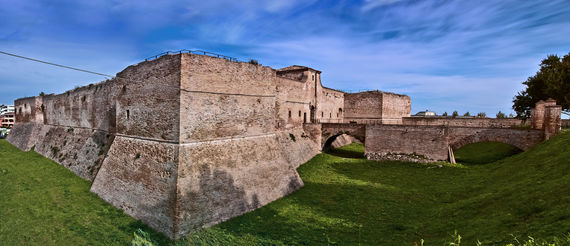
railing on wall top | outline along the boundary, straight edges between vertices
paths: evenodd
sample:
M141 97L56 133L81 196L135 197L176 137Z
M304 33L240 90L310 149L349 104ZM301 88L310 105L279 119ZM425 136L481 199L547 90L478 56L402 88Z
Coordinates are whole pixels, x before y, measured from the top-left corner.
M184 50L174 51L168 51L146 58L145 61L150 61L158 58L165 55L171 55L187 53L188 54L193 54L206 55L208 56L220 58L235 62L245 62L236 58L219 54L205 51L201 50L190 50L182 49Z

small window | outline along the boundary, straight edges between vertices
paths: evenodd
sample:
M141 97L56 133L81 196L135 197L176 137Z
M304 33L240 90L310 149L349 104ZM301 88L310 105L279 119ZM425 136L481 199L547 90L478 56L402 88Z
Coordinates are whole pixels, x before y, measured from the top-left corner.
M338 118L339 117L339 113L338 112L336 117Z
M332 113L330 113L329 116L329 118L332 118Z
M312 75L312 79L314 82L315 78L315 75Z
M339 112L342 113L342 108L339 108Z
M291 118L292 117L291 110L289 110L288 113L288 117Z
M324 112L321 112L321 116L323 119L324 115Z
M127 119L131 118L130 117L130 111L128 110L126 111L127 115Z
M299 109L299 117L301 117L301 111Z

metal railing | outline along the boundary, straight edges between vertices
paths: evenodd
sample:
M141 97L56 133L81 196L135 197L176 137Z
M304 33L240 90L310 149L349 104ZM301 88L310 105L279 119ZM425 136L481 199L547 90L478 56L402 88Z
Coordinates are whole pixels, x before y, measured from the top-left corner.
M201 50L192 50L182 49L184 50L172 51L168 51L146 58L145 61L150 61L158 58L165 55L170 55L181 54L185 53L190 54L207 55L208 56L220 58L235 62L245 62L236 58L220 54L210 52Z

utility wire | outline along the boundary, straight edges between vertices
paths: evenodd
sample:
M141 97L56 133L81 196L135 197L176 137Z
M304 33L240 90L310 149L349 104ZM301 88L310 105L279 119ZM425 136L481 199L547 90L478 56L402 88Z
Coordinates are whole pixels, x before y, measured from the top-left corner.
M114 76L96 72L91 71L73 67L67 66L49 62L36 59L18 55L1 51L0 50L0 54L2 54L15 57L32 61L46 64L69 69L78 71L83 72L89 73L106 77L113 78Z

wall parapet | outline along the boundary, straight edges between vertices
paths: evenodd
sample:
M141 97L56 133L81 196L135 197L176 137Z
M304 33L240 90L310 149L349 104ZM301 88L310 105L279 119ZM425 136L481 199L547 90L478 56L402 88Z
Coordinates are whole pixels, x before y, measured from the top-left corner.
M485 118L463 118L441 117L403 117L402 120L404 125L427 126L440 126L463 127L474 127L497 128L506 128L517 127L523 125L525 121L518 119L507 119Z

